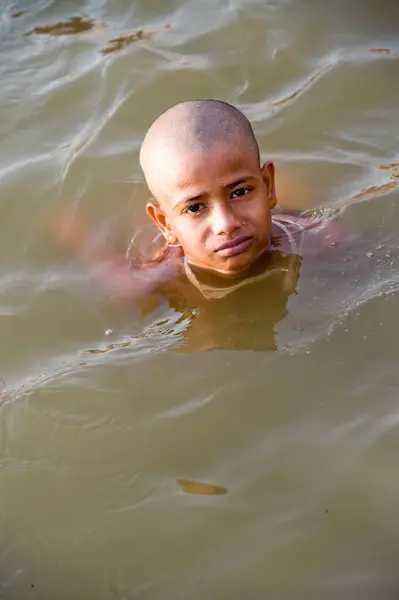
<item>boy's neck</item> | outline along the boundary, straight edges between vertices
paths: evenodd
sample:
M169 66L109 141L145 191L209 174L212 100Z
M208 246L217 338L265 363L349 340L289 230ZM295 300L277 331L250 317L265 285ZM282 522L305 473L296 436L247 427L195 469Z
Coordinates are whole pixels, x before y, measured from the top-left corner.
M252 264L244 270L238 273L231 273L209 269L196 265L184 258L185 263L195 275L201 278L201 281L211 284L218 281L223 281L227 283L230 281L234 283L249 277L255 276L269 267L273 260L272 251L271 253L272 247L270 246L265 249L255 260Z

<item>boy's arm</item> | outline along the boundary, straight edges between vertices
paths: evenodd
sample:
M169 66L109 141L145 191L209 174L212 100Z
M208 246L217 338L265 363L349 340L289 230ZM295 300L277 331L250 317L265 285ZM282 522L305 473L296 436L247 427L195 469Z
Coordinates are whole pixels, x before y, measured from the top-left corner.
M54 222L54 229L57 238L61 244L77 255L84 265L88 267L101 288L115 301L124 301L139 300L157 291L162 285L176 277L179 273L179 262L175 257L156 264L148 269L130 267L127 263L125 255L115 253L104 240L100 239L96 232L90 231L86 224L65 210Z

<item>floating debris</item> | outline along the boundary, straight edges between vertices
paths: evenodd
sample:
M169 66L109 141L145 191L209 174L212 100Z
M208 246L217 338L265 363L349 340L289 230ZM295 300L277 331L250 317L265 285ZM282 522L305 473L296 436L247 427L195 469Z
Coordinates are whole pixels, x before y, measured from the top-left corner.
M375 53L382 53L389 54L393 51L391 49L387 48L371 48L367 51Z
M367 50L369 51L367 52L371 53L389 56L393 58L397 58L399 56L398 52L396 52L390 48L371 48Z
M188 494L203 495L223 495L227 493L228 489L222 486L186 479L178 479L177 482L184 492Z
M138 30L138 31L131 33L121 34L119 37L111 39L107 42L107 46L101 49L101 53L104 55L119 51L123 49L132 44L142 40L150 39L154 36L155 32L151 31Z
M399 181L395 179L396 180L379 185L372 186L364 189L360 192L352 197L354 199L362 199L367 196L372 195L382 194L394 189L399 186Z
M86 17L75 16L77 17L72 17L64 21L60 21L56 23L34 27L33 29L26 33L26 35L33 35L31 34L56 36L71 35L89 31L98 25L93 19Z
M123 348L127 347L131 345L131 340L128 340L128 341L109 344L104 348L100 348L88 349L84 351L83 350L83 354L103 354L116 349Z
M271 101L271 105L274 107L279 107L292 102L318 79L329 71L333 67L333 63L328 63L323 67L319 69L299 86L298 88L288 95L275 101Z
M24 15L27 11L23 10L15 12L14 12L9 15L10 18L12 19L20 17Z
M399 161L395 162L381 165L380 168L384 170L388 170L389 172L389 177L392 179L399 179Z

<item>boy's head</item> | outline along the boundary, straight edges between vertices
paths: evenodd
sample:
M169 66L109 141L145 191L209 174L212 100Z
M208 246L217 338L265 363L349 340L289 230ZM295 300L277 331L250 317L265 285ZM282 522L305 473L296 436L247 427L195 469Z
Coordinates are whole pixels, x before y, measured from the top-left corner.
M148 186L156 201L147 203L147 212L170 244L181 244L186 259L195 265L227 275L236 275L243 272L269 247L271 231L271 210L276 203L273 162L260 166L259 148L249 121L239 110L223 102L212 100L198 100L178 104L161 115L152 125L147 133L141 148L140 161Z

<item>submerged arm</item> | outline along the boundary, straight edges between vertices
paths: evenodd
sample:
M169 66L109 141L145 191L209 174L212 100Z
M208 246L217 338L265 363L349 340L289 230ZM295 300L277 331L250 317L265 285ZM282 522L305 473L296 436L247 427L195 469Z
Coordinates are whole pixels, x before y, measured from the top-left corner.
M59 241L68 249L73 252L90 271L100 286L113 300L120 301L140 300L161 289L164 284L175 278L179 274L180 262L177 253L165 255L165 260L159 259L150 266L144 269L138 265L134 266L128 265L125 255L116 253L95 231L91 231L83 221L65 211L57 217L54 226L55 232Z

